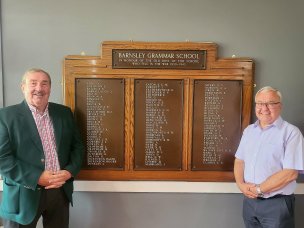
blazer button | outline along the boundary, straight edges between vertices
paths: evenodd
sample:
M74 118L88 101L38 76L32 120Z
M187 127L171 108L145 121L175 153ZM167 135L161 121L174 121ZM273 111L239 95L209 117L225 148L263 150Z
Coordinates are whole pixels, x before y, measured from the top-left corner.
M41 159L41 162L44 163L45 161L45 159Z

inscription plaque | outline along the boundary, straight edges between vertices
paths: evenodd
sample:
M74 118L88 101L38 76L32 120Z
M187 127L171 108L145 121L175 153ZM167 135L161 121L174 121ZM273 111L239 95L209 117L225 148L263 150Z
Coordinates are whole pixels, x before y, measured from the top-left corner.
M190 70L199 69L205 69L206 54L206 50L140 50L116 49L112 51L112 67L125 69L130 68L145 68L168 69L192 69Z
M182 166L182 156L183 140L182 136L183 128L183 80L143 80L139 79L135 81L135 143L134 160L135 170L181 170Z
M89 169L91 168L96 169L123 169L124 165L124 79L76 79L75 87L75 117L80 126L80 128L86 147L86 152L83 167Z
M241 135L241 113L242 81L227 81L205 80L194 80L194 96L193 119L192 160L192 170L233 170L234 154L238 146Z

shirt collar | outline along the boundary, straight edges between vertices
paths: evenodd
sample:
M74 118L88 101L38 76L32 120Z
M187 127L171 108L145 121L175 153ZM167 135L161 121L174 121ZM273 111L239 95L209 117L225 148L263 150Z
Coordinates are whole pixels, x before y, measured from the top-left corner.
M30 109L32 113L36 114L40 114L42 116L48 114L48 103L43 113L39 112L37 108L36 107L32 105L27 103L29 107L29 109Z
M273 126L274 127L280 128L282 126L283 122L283 120L281 116L279 116L274 122L266 127L267 128L269 128ZM259 124L259 120L258 120L254 123L254 127L256 127L260 126Z

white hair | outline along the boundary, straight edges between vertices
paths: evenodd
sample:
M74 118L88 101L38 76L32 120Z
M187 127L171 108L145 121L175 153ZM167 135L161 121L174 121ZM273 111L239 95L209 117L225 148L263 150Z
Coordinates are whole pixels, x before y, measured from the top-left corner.
M48 72L44 71L43 69L37 68L33 68L28 70L24 73L24 74L22 78L21 84L25 84L27 76L32 73L36 73L39 72L45 74L48 78L51 85L51 78Z
M276 93L280 100L281 103L282 99L282 95L280 91L270 86L266 86L264 87L259 90L258 91L255 96L255 101L257 96L257 95L262 92L267 92L271 91Z

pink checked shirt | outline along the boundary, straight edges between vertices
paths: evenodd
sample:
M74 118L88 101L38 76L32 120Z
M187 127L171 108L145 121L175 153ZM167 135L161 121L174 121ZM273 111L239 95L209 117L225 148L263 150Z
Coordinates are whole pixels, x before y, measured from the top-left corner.
M60 166L59 164L56 146L56 144L53 125L48 111L48 105L46 108L44 112L45 113L39 113L39 111L33 106L29 104L29 107L31 111L33 116L39 133L43 148L45 156L45 170L51 171L55 172L60 170Z

